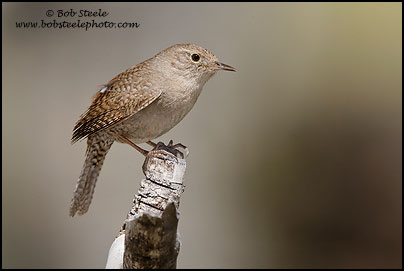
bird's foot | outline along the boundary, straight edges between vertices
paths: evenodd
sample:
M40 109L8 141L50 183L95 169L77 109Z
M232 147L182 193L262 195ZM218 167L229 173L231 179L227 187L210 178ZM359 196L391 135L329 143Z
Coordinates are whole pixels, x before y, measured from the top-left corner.
M162 142L158 142L157 144L151 141L148 141L147 143L155 148L152 149L152 151L159 150L163 150L169 153L175 155L173 156L181 158L183 159L187 157L189 153L189 152L188 148L184 145L180 143L173 145L173 140L169 140L171 141L166 145ZM179 150L178 149L178 148L182 148L183 150L183 152Z
M146 175L146 170L147 164L150 158L154 158L167 159L167 156L178 162L178 158L184 159L189 153L189 152L186 146L180 143L173 145L173 141L171 139L168 145L166 145L162 142L158 142L157 144L150 141L146 143L155 147L152 150L147 153L146 158L143 164L142 169L144 174ZM185 153L181 152L176 148L183 148Z

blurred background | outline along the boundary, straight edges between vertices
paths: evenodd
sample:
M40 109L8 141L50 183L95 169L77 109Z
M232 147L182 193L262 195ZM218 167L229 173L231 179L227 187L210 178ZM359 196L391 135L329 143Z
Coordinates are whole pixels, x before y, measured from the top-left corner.
M141 169L143 157L127 145L116 143L111 149L103 166L89 212L81 217L69 218L68 211L71 197L84 160L85 141L70 145L72 130L79 117L88 107L95 92L118 73L177 43L195 43L212 51L223 62L238 68L236 73L220 72L207 83L196 105L180 124L158 140L167 142L171 139L189 146L190 154L187 160L186 189L181 201L179 227L181 247L177 266L184 268L402 268L402 3L2 3L2 99L2 268L105 268L108 251L126 216L143 175ZM16 28L16 22L66 21L75 22L78 17L46 17L46 10L71 10L108 11L105 18L78 18L84 21L138 22L140 28L110 29L48 29Z

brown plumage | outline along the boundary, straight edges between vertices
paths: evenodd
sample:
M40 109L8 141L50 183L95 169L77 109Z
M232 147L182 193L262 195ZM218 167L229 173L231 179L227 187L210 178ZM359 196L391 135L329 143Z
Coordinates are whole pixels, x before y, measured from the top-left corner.
M123 121L137 112L141 110L155 100L161 94L161 90L157 89L151 89L146 85L150 85L146 80L140 80L144 75L144 71L140 68L147 65L142 63L137 66L131 68L119 74L104 86L105 90L97 92L94 97L91 105L88 109L85 114L80 117L73 130L72 144L83 138Z
M107 153L115 140L124 144L130 140L136 143L147 142L165 133L181 121L194 105L205 83L218 70L228 70L235 71L232 67L218 62L216 57L206 49L190 44L178 44L164 50L153 57L119 74L102 87L100 91L96 93L89 108L80 118L73 129L72 144L87 137L87 148L85 161L72 198L69 215L73 216L77 213L81 215L87 212L92 199L97 179Z
M71 202L70 212L70 216L74 216L77 211L79 215L86 213L90 205L93 195L97 179L99 174L106 155L115 140L103 132L101 132L96 134L88 136L87 144L86 157L85 162L74 192L73 198Z

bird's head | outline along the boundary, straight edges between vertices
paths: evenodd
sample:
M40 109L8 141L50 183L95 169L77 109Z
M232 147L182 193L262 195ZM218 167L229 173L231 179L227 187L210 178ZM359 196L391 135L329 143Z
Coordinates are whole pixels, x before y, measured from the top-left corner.
M191 81L196 80L199 84L203 84L219 70L232 71L236 71L233 67L219 62L216 56L208 50L193 44L178 44L170 47L157 54L158 61L164 65L165 72L175 73L175 75Z

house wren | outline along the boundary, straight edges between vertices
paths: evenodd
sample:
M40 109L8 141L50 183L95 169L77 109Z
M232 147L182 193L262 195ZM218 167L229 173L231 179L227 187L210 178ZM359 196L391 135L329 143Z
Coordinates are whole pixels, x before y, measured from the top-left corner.
M155 146L152 140L164 134L181 121L194 105L205 83L219 70L236 71L233 67L219 62L216 56L204 48L191 44L177 44L162 51L153 57L119 74L105 85L96 93L88 110L80 118L73 129L72 143L87 137L87 143L86 158L73 195L70 208L70 216L74 216L76 212L81 215L87 212L93 196L96 182L104 160L112 144L116 141L129 144L146 156L148 152L135 144L146 143Z

